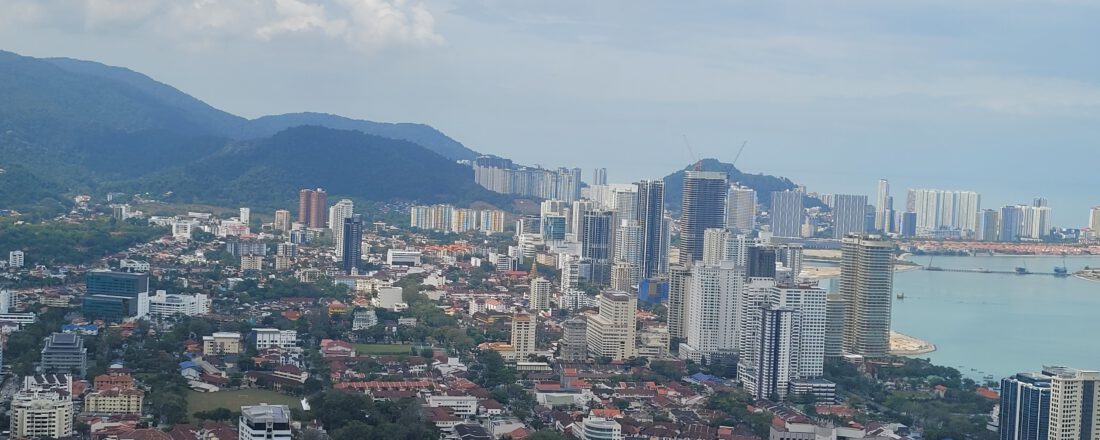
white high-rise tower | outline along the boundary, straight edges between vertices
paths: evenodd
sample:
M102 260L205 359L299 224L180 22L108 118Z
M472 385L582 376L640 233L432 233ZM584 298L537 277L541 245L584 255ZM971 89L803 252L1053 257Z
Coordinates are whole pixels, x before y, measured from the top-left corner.
M343 250L344 220L352 217L353 211L353 202L348 199L342 199L332 206L329 210L329 228L332 233L335 253L338 258L342 258L343 254Z

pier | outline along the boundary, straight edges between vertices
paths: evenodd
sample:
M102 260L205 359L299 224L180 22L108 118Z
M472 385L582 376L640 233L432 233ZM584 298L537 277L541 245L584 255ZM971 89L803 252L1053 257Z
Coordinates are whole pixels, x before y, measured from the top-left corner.
M1004 270L974 269L945 268L934 266L921 266L922 270L930 271L951 272L977 273L998 274L1021 275L1034 275L1057 276L1068 276L1064 273L1048 272L1040 272Z

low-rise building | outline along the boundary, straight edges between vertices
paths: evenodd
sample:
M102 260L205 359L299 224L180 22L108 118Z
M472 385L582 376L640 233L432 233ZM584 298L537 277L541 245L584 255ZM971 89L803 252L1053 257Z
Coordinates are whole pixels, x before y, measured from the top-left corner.
M297 331L293 330L281 330L273 328L258 328L253 330L255 337L255 346L258 350L275 347L285 349L297 346Z
M236 332L216 332L208 336L203 336L203 353L208 354L215 354L219 355L230 354L241 354L241 334Z
M144 390L131 388L127 389L113 388L111 389L93 391L84 397L84 412L94 414L141 414L144 396Z
M209 298L204 294L198 293L190 295L168 294L163 290L157 290L155 295L149 299L149 314L153 316L164 318L180 315L183 316L194 316L205 315L209 313Z
M477 414L478 403L476 396L460 395L433 395L428 397L428 405L433 408L444 407L452 410L454 415L464 417L469 417Z

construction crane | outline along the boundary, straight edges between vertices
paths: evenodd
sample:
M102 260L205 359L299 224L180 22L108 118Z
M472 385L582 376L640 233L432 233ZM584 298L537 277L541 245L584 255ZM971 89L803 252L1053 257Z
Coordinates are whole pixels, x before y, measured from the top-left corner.
M693 161L693 165L692 167L694 171L702 171L702 164L701 162L694 153L686 134L683 134L682 137L690 157Z
M747 140L745 141L744 141L734 159L731 164L731 165L735 166L738 160L745 148L747 144Z

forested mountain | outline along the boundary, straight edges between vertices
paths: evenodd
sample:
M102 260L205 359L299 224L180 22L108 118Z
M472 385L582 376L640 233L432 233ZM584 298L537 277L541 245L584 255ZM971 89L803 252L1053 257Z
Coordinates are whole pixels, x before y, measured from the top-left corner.
M719 171L727 173L730 182L749 187L756 191L758 203L767 204L771 202L771 192L796 188L796 184L784 177L779 177L761 174L747 174L740 171L732 164L721 162L716 159L707 158L699 161L699 168L703 171ZM685 171L695 169L695 164L688 166L669 175L664 178L666 208L676 213L680 212Z
M443 202L500 201L501 197L474 185L470 170L453 160L474 158L478 154L427 125L378 123L315 113L288 114L248 120L220 110L167 85L130 70L88 61L58 58L38 59L0 51L0 167L9 170L0 180L0 209L30 204L47 197L63 200L62 193L123 189L144 192L143 184L162 192L172 191L178 200L288 203L295 198L299 186L325 187L334 195L373 200L394 198ZM316 126L308 129L293 129L302 125Z

